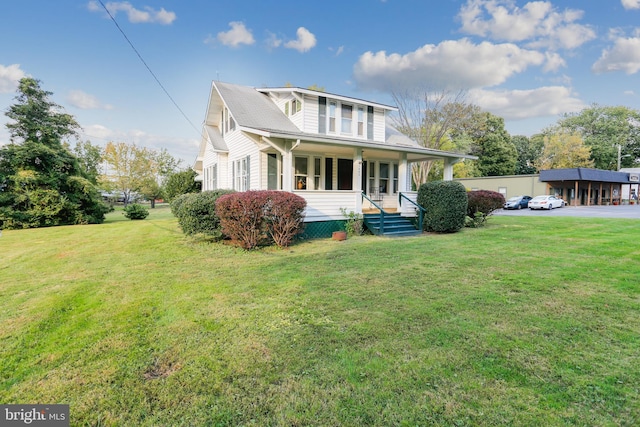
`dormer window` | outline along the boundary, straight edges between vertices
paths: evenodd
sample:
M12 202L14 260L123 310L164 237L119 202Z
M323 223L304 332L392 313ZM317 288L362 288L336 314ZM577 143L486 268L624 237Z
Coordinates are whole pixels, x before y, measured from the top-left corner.
M298 99L294 99L289 102L289 101L286 102L284 106L285 110L285 115L290 116L290 115L294 115L299 112L301 111L301 103Z
M372 106L355 105L341 102L337 100L332 100L325 97L318 97L318 133L323 134L339 134L346 137L355 137L373 140L374 110ZM339 128L336 120L340 118Z

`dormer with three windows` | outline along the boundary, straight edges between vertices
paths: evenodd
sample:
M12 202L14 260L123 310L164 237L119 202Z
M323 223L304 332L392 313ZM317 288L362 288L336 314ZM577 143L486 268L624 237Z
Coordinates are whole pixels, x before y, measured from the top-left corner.
M267 88L269 89L257 89L268 96L300 131L304 132L332 137L380 142L385 142L385 123L388 113L396 109L386 105L361 100L312 90L297 88Z

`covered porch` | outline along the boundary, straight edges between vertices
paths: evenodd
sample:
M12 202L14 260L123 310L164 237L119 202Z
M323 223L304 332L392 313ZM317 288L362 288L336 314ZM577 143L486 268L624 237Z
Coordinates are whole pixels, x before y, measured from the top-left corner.
M399 212L405 216L415 216L415 209L408 200L416 201L417 193L411 190L411 163L429 160L442 160L444 164L443 180L453 180L453 165L463 159L474 157L449 152L427 149L416 144L404 145L345 139L314 137L295 139L287 138L283 135L261 135L258 142L263 158L260 188L289 191L299 195L307 200L306 222L344 219L341 209L359 214L374 211Z

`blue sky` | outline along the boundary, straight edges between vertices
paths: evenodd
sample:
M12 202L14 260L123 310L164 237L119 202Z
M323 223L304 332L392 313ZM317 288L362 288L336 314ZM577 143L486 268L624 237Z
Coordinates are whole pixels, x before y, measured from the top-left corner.
M41 80L43 89L53 92L53 100L76 118L83 128L82 138L102 145L111 140L165 149L189 166L197 154L200 129L213 79L256 87L291 85L305 87L316 84L333 93L392 104L391 91L419 87L435 90L466 90L467 101L504 118L509 133L529 136L556 122L561 113L578 111L592 104L621 105L640 110L640 0L571 0L535 1L485 0L410 0L292 1L132 0L124 2L102 0L135 48L179 107L175 107L97 0L4 0L0 15L0 109L4 113L13 102L18 79L27 75ZM0 144L7 143L6 116L1 115Z

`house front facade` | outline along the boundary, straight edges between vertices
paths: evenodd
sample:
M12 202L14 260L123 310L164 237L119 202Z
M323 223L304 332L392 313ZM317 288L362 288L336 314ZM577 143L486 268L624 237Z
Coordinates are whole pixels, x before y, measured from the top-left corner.
M199 152L194 168L202 182L203 191L218 189L251 190L281 190L296 193L307 201L305 216L307 228L344 220L343 211L358 213L374 208L401 213L406 216L415 215L415 207L410 201L415 201L417 194L411 191L411 163L425 160L444 160L444 180L453 180L453 164L470 156L422 147L393 128L389 122L389 115L397 108L379 103L302 88L255 88L214 81L207 106Z

